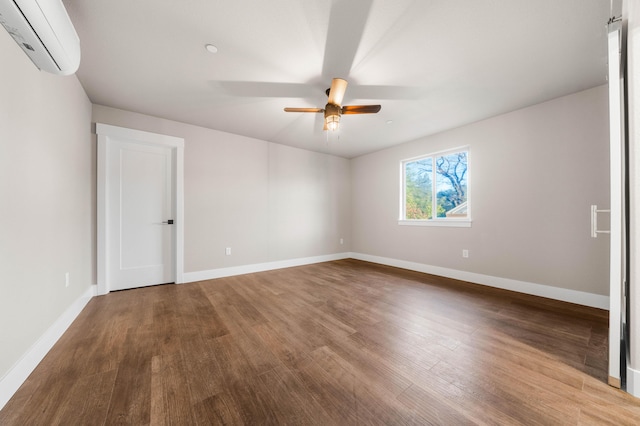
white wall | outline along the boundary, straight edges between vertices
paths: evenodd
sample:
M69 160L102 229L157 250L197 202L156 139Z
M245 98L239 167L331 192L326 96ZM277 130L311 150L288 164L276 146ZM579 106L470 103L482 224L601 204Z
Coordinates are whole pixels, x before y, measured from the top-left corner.
M596 204L606 209L609 203L607 86L602 86L472 124L457 129L354 159L352 163L352 191L353 197L352 252L461 271L608 296L608 237L590 238L590 204ZM470 145L470 193L473 224L471 228L448 228L399 226L399 162L404 159L465 145ZM464 259L461 255L462 249L468 249L471 257Z
M0 344L0 379L2 379L47 330L92 285L92 261L94 240L92 226L94 211L91 194L93 190L91 175L91 104L75 76L61 77L38 71L5 30L0 30L0 169ZM70 279L70 287L65 287L67 271Z
M350 236L350 161L342 158L279 145L259 140L102 106L94 105L92 121L185 138L185 273L217 270L216 269L348 252ZM232 247L232 256L225 256L225 247ZM339 245L339 238L344 238L345 244Z

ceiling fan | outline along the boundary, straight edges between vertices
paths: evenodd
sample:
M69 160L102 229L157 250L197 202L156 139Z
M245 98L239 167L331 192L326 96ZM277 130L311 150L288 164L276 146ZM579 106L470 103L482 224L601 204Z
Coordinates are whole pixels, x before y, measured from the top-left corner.
M376 113L380 111L382 105L351 105L341 106L342 101L348 84L346 80L339 78L333 78L331 86L326 92L329 100L324 109L320 108L284 108L284 112L299 112L324 113L324 125L323 130L337 130L340 120L341 114L363 114Z

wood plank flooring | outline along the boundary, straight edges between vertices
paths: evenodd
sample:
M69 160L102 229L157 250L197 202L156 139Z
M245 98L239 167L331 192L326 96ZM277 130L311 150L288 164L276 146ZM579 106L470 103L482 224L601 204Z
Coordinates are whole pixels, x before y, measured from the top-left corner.
M640 425L640 401L607 385L607 312L354 260L346 260L180 285L168 285L118 292L94 298L1 412L0 425L209 425L213 424L252 425L356 425L360 424L411 425L566 425L589 424Z

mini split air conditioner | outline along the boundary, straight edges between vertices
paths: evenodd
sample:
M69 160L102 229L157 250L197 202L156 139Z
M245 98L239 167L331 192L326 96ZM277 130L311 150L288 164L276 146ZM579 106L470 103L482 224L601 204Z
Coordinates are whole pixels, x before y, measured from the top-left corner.
M69 75L75 73L79 66L80 60L80 45L78 36L61 0L0 0L0 22L36 66L41 70L60 75Z

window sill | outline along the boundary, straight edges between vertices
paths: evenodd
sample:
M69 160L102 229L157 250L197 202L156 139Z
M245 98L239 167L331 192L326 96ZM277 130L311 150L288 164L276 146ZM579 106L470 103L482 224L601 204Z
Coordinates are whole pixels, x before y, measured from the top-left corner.
M433 219L431 220L399 220L397 224L404 226L415 226L438 227L471 227L472 220L468 219L459 220L451 219Z

